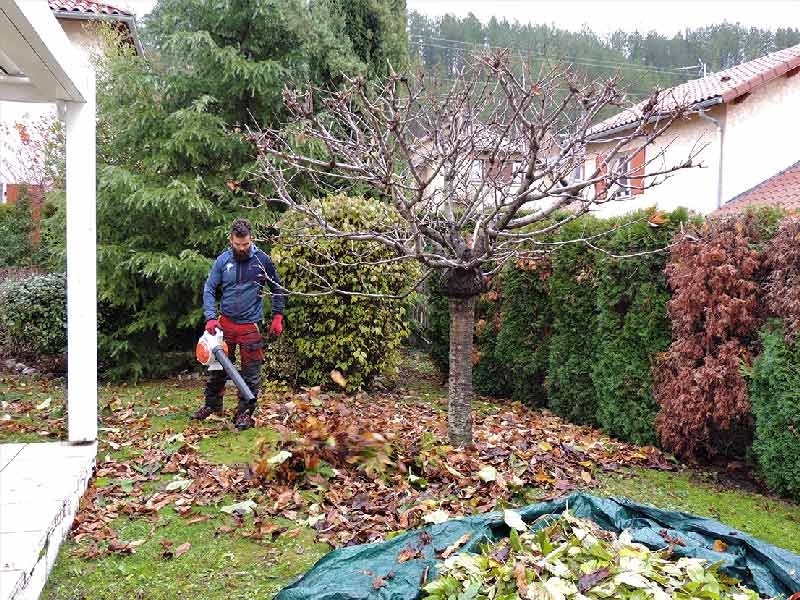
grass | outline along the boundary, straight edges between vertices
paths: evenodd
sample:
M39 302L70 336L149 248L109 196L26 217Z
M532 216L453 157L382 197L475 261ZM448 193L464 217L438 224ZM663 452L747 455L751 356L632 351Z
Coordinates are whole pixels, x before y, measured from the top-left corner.
M194 598L208 600L269 599L328 551L327 545L315 543L311 531L289 520L278 524L291 530L273 540L256 541L236 533L219 533L234 520L213 505L198 509L210 517L208 521L191 525L169 507L150 517L120 517L110 524L124 541L144 540L132 555L109 555L96 559L81 558L89 542L66 541L42 596L46 600L112 599L149 600ZM739 488L707 472L688 470L672 473L639 469L602 477L601 486L591 492L599 495L627 497L662 508L681 510L713 518L783 548L800 553L800 536L787 533L800 530L800 505ZM148 417L150 430L180 433L188 424L188 414L202 402L202 381L169 381L105 387L100 392L101 415L112 411L133 410L137 416ZM41 380L0 378L0 398L6 402L25 402L34 407L50 396L53 400L49 407L14 415L11 421L25 424L31 431L21 432L0 420L0 441L45 441L49 438L38 433L48 419L63 419L62 387ZM273 439L277 433L257 428L238 435L232 428L221 428L220 432L199 441L198 450L206 461L222 464L247 463L261 439ZM425 399L446 411L446 393L438 384L435 374L416 369L419 375L406 385L407 393ZM140 452L126 447L114 448L101 442L100 456L108 454L121 461L135 457ZM179 558L165 558L162 540L171 541L173 549L188 541L192 547ZM498 409L496 404L482 400L475 407L478 414ZM170 478L148 482L148 493ZM106 478L95 481L98 487L120 482ZM235 400L230 394L225 403L230 411ZM536 495L532 489L527 501L534 501ZM9 405L0 405L1 418Z
M130 541L142 539L147 540L130 556L111 555L97 560L84 560L73 554L78 545L68 541L63 547L42 598L46 600L121 599L145 599L197 598L207 600L223 600L272 598L286 583L306 570L329 550L325 544L315 544L309 531L301 531L294 539L284 535L271 542L257 542L229 534L219 535L215 533L221 524L233 522L229 516L217 514L210 521L190 526L170 509L161 512L157 521L123 519L111 524L119 531L120 539ZM165 558L162 540L170 540L174 549L188 541L192 547L179 558Z
M600 488L591 493L608 496L623 496L635 501L670 510L678 510L712 518L767 542L800 554L800 505L769 496L725 485L719 481L713 473L689 470L677 473L638 469L625 473L606 476Z

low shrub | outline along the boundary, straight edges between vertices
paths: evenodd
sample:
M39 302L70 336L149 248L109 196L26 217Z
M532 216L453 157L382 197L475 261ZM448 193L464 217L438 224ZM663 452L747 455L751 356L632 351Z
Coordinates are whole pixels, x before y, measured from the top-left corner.
M288 297L286 313L287 328L279 344L268 353L273 357L265 365L269 378L284 380L283 365L290 364L297 383L308 385L331 384L330 373L334 368L343 375L351 392L369 385L376 377L398 363L400 346L408 335L408 323L405 314L407 304L404 300L329 293L316 296L330 287L350 293L397 295L412 287L419 271L414 263L385 260L394 257L391 250L376 242L364 242L321 236L318 226L296 211L285 213L280 225L281 233L272 250L272 255L285 286L292 295ZM321 200L322 209L329 223L339 228L357 230L389 228L399 224L399 219L389 206L376 200L338 195Z
M20 357L45 358L56 358L64 355L66 351L66 327L67 323L66 302L66 280L64 274L51 274L49 275L37 275L17 280L10 279L0 283L0 345L8 354Z
M787 343L784 327L778 320L765 326L761 332L762 352L754 362L749 388L751 405L755 419L755 432L752 450L760 471L771 491L800 500L800 345Z

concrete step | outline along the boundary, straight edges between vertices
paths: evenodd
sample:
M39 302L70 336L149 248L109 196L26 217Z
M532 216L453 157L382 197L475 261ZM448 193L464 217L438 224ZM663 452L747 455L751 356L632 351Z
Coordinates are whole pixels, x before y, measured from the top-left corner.
M95 461L96 445L74 446L64 443L47 444L27 444L22 448L13 448L0 452L3 460L12 455L0 474L0 600L34 600L39 597L58 554L59 547L69 532L83 494L92 476Z

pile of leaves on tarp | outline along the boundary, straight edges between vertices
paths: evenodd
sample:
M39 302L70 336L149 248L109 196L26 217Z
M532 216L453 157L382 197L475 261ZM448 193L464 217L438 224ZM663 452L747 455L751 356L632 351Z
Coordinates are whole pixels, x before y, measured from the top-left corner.
M566 510L558 519L546 514L529 529L517 512L506 510L504 519L511 529L510 537L493 544L484 545L480 554L461 553L451 555L444 561L438 577L423 587L429 600L578 600L616 598L628 600L690 600L696 598L715 600L759 600L759 594L742 586L739 581L719 571L719 564L711 564L700 558L681 557L673 561L670 548L655 552L634 541L626 530L619 535L603 530L592 520L577 518Z
M310 492L318 496L308 522L318 533L318 540L336 547L385 539L387 533L439 522L452 517L492 511L510 505L560 496L569 491L595 486L601 474L633 466L673 470L677 465L654 447L639 447L613 440L594 429L570 424L546 411L532 410L516 402L498 407L477 403L473 446L459 449L448 445L446 412L435 402L407 392L351 396L324 393L313 388L301 394L270 395L256 416L257 424L280 432L281 439L264 443L247 476L260 483L270 499L266 514L276 517L288 511L306 512L307 506L294 504L295 491Z

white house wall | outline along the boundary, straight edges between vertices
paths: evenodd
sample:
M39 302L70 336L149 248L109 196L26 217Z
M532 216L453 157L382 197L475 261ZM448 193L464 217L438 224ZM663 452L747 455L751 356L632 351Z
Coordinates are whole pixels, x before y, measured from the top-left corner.
M616 216L653 206L668 212L682 206L706 215L716 209L716 178L718 170L719 144L717 130L713 123L694 115L686 119L674 123L667 132L645 149L645 173L666 170L682 163L698 149L705 145L694 160L702 167L677 170L664 181L664 177L645 177L645 190L642 194L596 206L591 212L600 217ZM586 177L591 176L595 169L595 153L609 152L615 145L611 143L592 145L585 166ZM708 115L718 120L724 121L725 106L719 106L707 111ZM641 142L628 144L627 150L634 151Z
M758 184L800 160L800 74L789 77L781 76L767 84L754 90L751 95L738 104L729 103L723 162L723 203Z

